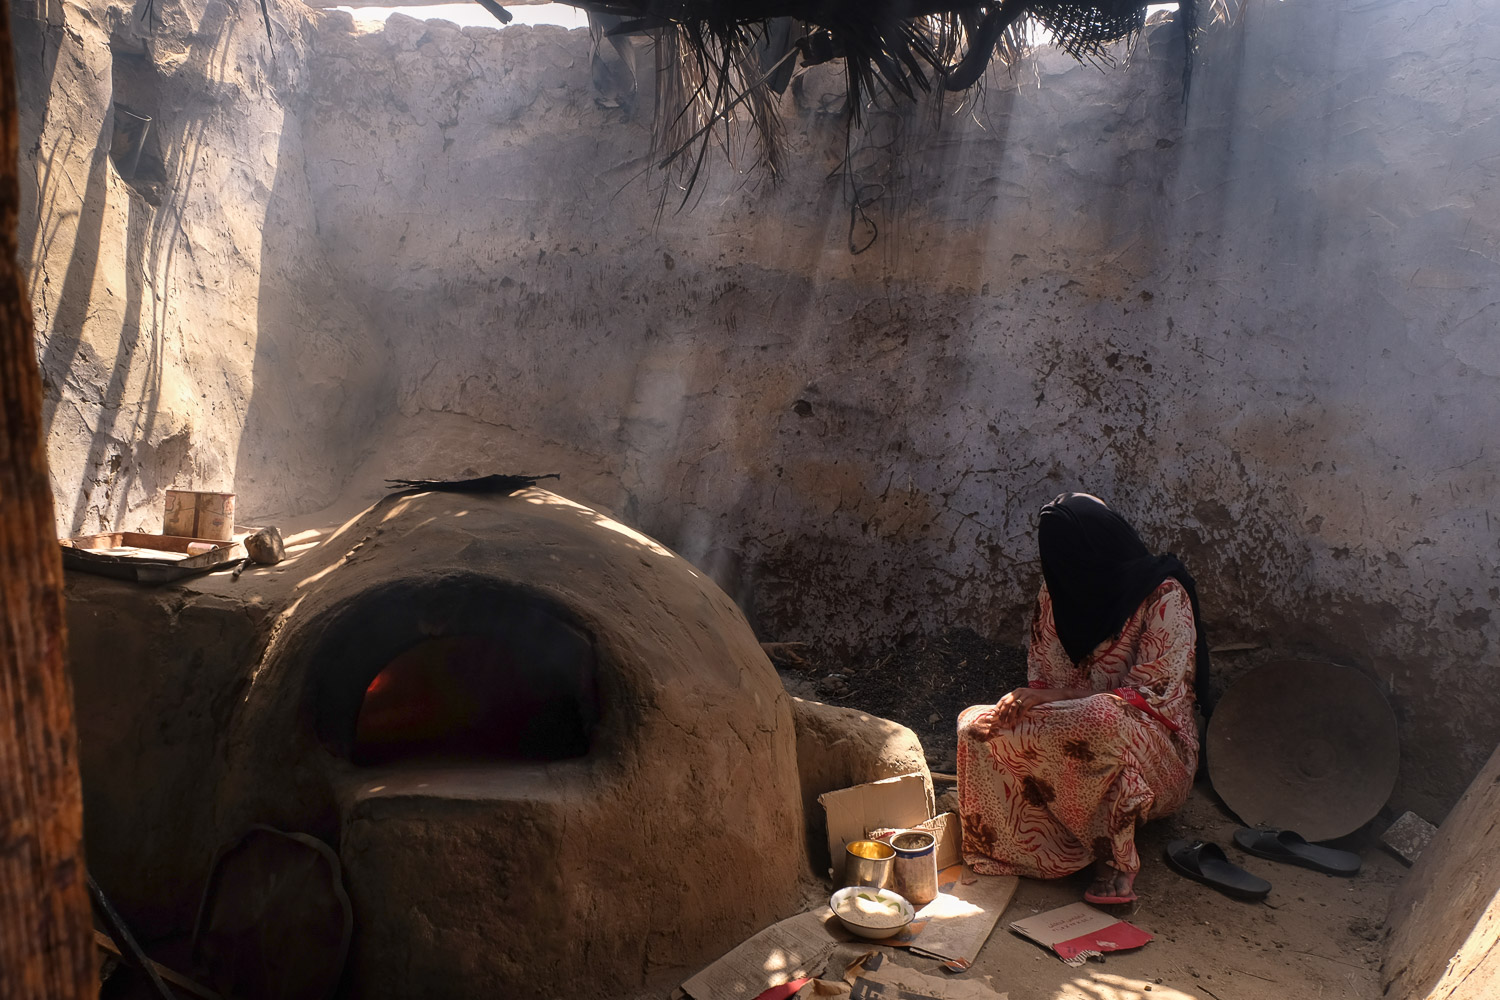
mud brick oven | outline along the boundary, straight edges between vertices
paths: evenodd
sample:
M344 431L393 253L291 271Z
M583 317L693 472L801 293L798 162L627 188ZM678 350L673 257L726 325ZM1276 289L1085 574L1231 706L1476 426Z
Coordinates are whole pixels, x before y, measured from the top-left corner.
M103 885L149 936L187 930L214 850L255 822L315 834L338 850L357 924L345 981L359 996L521 995L535 990L538 975L561 994L631 986L661 966L693 964L792 909L807 860L790 701L739 612L722 592L677 555L604 515L538 489L505 498L433 493L384 500L278 568L159 589L72 574L68 594L82 746L89 862Z

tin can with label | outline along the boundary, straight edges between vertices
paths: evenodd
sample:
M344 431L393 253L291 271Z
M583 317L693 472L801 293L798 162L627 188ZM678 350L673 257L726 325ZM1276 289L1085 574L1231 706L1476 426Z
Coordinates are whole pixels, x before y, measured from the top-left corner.
M938 876L936 862L936 836L928 831L909 830L897 833L889 839L895 852L894 867L894 889L917 907L933 901L938 894Z

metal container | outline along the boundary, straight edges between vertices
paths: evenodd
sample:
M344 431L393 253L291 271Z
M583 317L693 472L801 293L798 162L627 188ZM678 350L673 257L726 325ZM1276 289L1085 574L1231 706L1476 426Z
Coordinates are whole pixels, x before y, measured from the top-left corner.
M879 888L889 888L892 878L892 865L896 855L895 849L887 843L871 840L856 840L846 846L843 886L867 886Z
M936 836L930 832L918 830L908 830L893 835L890 842L894 852L894 889L916 906L923 906L938 896L938 875L936 861Z
M218 541L229 541L233 539L236 494L168 489L165 495L163 534Z

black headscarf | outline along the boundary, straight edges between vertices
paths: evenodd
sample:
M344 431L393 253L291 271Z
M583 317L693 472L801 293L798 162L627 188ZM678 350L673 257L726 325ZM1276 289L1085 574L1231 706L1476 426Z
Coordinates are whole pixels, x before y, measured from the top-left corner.
M1127 521L1096 498L1082 493L1064 493L1042 508L1038 525L1039 547L1043 573L1052 602L1055 629L1064 648L1075 664L1084 659L1104 640L1118 634L1126 621L1167 577L1176 579L1188 593L1196 627L1196 658L1195 689L1200 709L1208 715L1209 651L1193 578L1175 555L1152 555Z

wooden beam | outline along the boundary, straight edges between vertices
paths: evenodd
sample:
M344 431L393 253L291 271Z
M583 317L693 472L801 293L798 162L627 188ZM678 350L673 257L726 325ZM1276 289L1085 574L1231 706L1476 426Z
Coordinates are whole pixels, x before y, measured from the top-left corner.
M63 581L42 429L41 388L29 299L18 259L19 174L18 105L9 0L0 0L0 615L0 868L0 995L7 1000L86 1000L98 994L82 846L82 803L71 689L64 659Z

